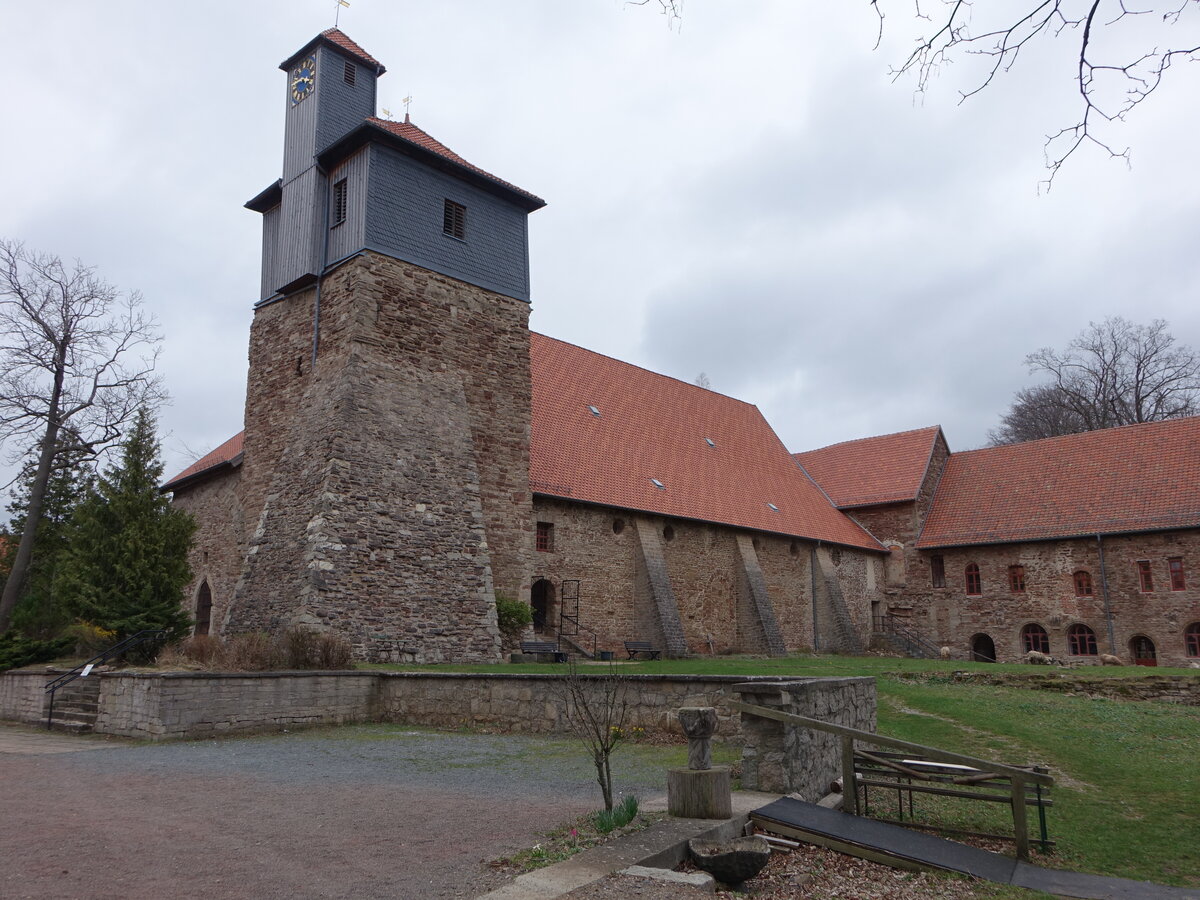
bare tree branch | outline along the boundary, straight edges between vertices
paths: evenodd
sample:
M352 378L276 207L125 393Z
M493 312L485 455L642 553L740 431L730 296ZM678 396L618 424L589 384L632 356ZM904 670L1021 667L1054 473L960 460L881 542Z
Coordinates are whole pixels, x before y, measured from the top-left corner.
M960 104L992 84L997 76L1011 70L1026 47L1041 38L1072 40L1080 105L1077 121L1046 137L1044 149L1049 177L1042 183L1048 191L1062 166L1083 146L1091 144L1114 158L1129 160L1129 148L1116 149L1097 126L1101 124L1118 123L1160 86L1168 70L1176 61L1196 61L1200 55L1200 34L1196 30L1196 16L1185 16L1200 10L1200 0L1147 0L1147 9L1131 9L1124 0L1030 0L1023 6L1001 12L1000 24L993 24L996 4L987 5L970 0L942 0L943 13L934 19L923 13L919 1L915 6L916 17L930 20L935 27L930 37L920 38L911 54L892 73L896 79L909 74L915 78L918 94L926 91L934 75L961 54L991 58L982 77L971 87L960 92ZM1164 29L1192 27L1190 34L1169 34L1176 39L1164 48L1158 46L1142 51L1130 51L1099 40L1100 29L1117 36L1124 20L1157 15ZM887 0L870 0L879 18L881 38ZM977 31L973 29L976 14L989 23Z
M78 263L69 270L57 256L27 250L20 242L0 240L0 415L0 443L7 444L13 458L36 457L25 526L0 603L0 633L6 629L32 560L33 541L50 475L63 455L81 453L94 457L112 445L140 407L155 408L165 396L154 371L160 338L154 320L142 311L140 294L124 295L96 276L95 271Z

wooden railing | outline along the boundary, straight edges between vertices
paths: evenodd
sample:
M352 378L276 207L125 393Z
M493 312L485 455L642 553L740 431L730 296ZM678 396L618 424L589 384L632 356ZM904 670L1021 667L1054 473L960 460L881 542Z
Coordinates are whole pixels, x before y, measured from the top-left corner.
M1017 858L1027 859L1030 844L1026 806L1035 806L1038 810L1042 848L1049 846L1044 809L1050 805L1042 790L1053 786L1054 778L1038 768L1006 765L765 707L729 700L729 707L742 713L828 733L841 737L842 781L845 799L844 809L856 815L862 814L859 793L860 786L865 790L870 785L979 800L1003 801L1011 805ZM858 759L868 762L876 771L887 770L909 780L905 783L860 777ZM903 751L903 756L855 749L856 742Z

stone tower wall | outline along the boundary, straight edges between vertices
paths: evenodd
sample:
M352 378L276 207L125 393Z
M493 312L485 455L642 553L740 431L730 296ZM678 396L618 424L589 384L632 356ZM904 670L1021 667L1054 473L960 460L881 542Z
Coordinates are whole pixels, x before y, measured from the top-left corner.
M532 541L532 508L528 485L530 385L526 304L381 255L363 253L326 277L322 286L319 354L315 372L307 367L312 325L312 290L258 309L252 332L243 478L249 534L246 562L229 622L230 630L276 630L300 622L346 634L362 657L373 659L498 659L494 590L525 596Z

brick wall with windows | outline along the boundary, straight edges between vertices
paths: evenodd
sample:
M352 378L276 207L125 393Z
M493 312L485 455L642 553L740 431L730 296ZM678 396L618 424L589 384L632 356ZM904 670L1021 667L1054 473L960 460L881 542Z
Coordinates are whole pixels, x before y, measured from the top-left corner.
M915 553L909 571L923 571L923 578L911 579L901 598L890 601L911 603L915 622L936 644L950 646L957 658L969 658L972 638L984 634L993 639L999 661L1016 661L1026 650L1022 629L1031 624L1045 629L1050 654L1065 660L1095 662L1099 653L1113 652L1129 663L1135 639L1149 638L1159 665L1187 665L1199 657L1190 655L1186 629L1200 622L1200 595L1188 573L1200 564L1200 530L1103 537L1105 569L1102 577L1096 538L966 547L950 547ZM979 566L980 593L969 594L965 574L969 565ZM933 587L933 559L941 557L946 574L945 587ZM1106 580L1116 648L1110 648L1104 605ZM1019 571L1024 591L1013 591L1015 573Z

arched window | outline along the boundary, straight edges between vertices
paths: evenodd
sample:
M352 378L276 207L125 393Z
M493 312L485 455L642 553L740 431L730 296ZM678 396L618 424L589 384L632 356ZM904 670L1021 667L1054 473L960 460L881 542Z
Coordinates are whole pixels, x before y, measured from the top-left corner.
M965 573L965 587L967 595L981 595L981 579L979 566L973 563L966 566Z
M1024 626L1021 631L1022 645L1026 653L1034 651L1049 655L1049 643L1047 631L1039 624L1031 623Z
M197 596L194 635L209 635L211 621L212 594L208 582L204 580L199 589Z
M1091 628L1083 624L1074 624L1067 631L1069 654L1077 656L1096 656L1098 652L1095 633Z
M1200 622L1196 622L1187 626L1184 633L1185 637L1185 645L1186 655L1193 658L1200 657Z
M1092 579L1090 573L1086 570L1076 570L1073 576L1075 592L1076 596L1084 597L1093 595Z

